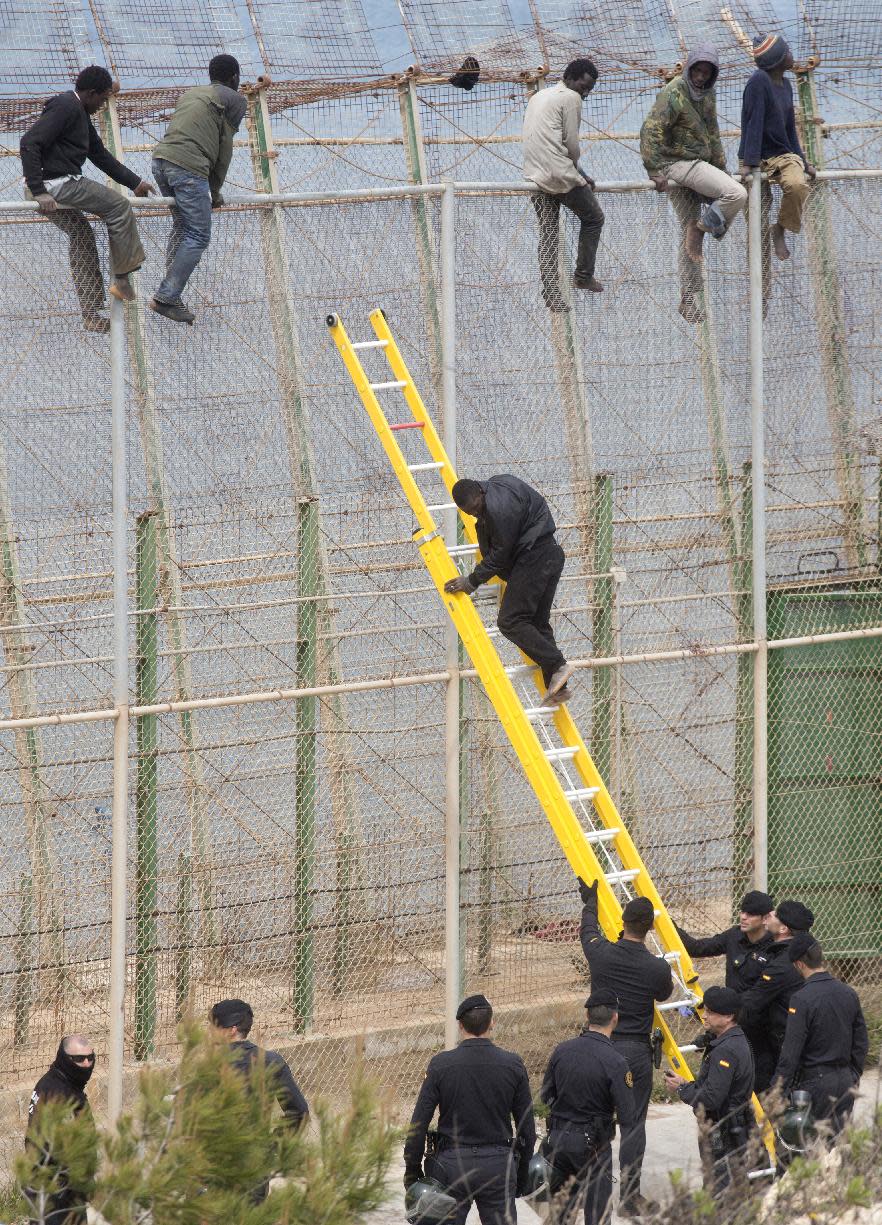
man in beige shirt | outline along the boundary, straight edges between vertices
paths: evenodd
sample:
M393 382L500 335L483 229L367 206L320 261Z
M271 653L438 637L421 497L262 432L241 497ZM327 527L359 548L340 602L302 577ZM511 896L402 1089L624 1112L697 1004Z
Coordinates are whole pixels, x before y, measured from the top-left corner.
M582 101L597 83L598 70L589 59L576 59L565 68L562 82L553 87L538 90L530 99L525 115L523 131L524 175L539 189L531 198L539 223L539 265L544 301L550 310L559 312L570 309L561 293L558 265L560 205L565 205L581 222L573 283L576 288L600 293L603 287L594 275L596 257L604 216L594 194L595 182L579 169L579 131Z

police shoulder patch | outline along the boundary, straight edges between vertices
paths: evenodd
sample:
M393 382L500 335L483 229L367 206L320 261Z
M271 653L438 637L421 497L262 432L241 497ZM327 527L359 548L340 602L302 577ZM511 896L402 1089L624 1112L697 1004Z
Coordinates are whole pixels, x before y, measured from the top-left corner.
M633 1088L633 1075L631 1071L627 1070L625 1074L625 1083L628 1088Z
M728 1068L730 1067L730 1063L725 1060L721 1059L719 1060L720 1066Z
M793 1007L789 1007L787 1011L791 1014L795 1014L797 1010Z

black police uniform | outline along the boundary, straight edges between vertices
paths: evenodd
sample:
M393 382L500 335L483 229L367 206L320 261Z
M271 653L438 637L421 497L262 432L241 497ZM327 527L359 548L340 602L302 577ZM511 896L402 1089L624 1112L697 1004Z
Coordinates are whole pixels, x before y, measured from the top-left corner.
M709 957L726 956L725 986L742 993L754 985L761 973L761 964L756 957L772 945L773 937L767 932L757 941L753 943L737 925L710 937L698 938L691 935L675 924L678 935L690 957Z
M790 998L783 1046L774 1077L786 1094L793 1088L803 1089L811 1094L813 1119L827 1121L834 1135L841 1131L853 1109L854 1091L862 1074L869 1047L867 1029L857 992L825 971L816 971Z
M62 1041L59 1047L54 1061L48 1070L37 1082L31 1096L28 1112L28 1134L32 1135L36 1128L41 1106L49 1100L69 1102L74 1113L92 1120L91 1110L84 1087L92 1074L93 1065L76 1064L64 1050ZM86 1225L86 1201L80 1192L64 1185L63 1171L59 1176L60 1190L49 1198L48 1208L42 1220L45 1225ZM51 1153L44 1156L43 1163L55 1165ZM97 1150L97 1133L94 1144Z
M404 1150L406 1184L421 1177L426 1135L436 1107L439 1111L437 1156L427 1162L426 1175L440 1180L457 1200L456 1225L464 1225L473 1199L477 1204L482 1225L509 1225L515 1221L515 1195L519 1164L525 1166L533 1152L536 1136L531 1094L526 1068L519 1055L499 1048L487 1037L469 1037L453 1049L433 1056L418 1096Z
M705 1049L697 1079L678 1088L678 1096L698 1113L702 1107L707 1121L713 1125L707 1135L700 1136L699 1145L705 1177L705 1188L716 1195L743 1172L742 1157L755 1126L751 1102L754 1078L754 1060L750 1044L740 1026L736 1025L721 1036L712 1038Z
M297 1084L285 1059L277 1052L260 1048L250 1041L238 1040L230 1044L233 1065L250 1081L250 1075L255 1064L262 1060L266 1071L268 1087L275 1095L284 1115L292 1130L298 1130L308 1117L308 1104ZM251 1197L253 1204L261 1203L269 1193L270 1181L267 1177L254 1187Z
M803 980L789 959L789 939L775 942L764 952L757 955L760 974L754 986L741 994L739 1021L753 1048L755 1060L755 1091L759 1093L769 1088L782 1047L791 995L802 986Z
M619 1021L612 1039L616 1049L627 1060L633 1081L635 1114L634 1133L625 1149L631 1164L627 1168L620 1151L621 1200L625 1205L631 1197L639 1193L641 1170L646 1146L645 1123L653 1081L653 1066L651 1044L655 1001L667 1000L673 989L672 972L666 960L651 953L642 942L620 938L616 943L608 942L599 927L596 894L594 899L583 906L580 935L583 950L589 964L592 988L610 988L619 998Z
M551 1108L547 1140L543 1144L550 1162L567 1180L575 1179L569 1203L572 1207L584 1196L584 1225L599 1225L605 1218L612 1192L612 1141L617 1117L626 1158L626 1135L634 1138L636 1117L632 1085L633 1079L626 1060L606 1035L586 1029L577 1037L559 1044L550 1057L540 1092L541 1099ZM568 1218L569 1207L561 1216Z

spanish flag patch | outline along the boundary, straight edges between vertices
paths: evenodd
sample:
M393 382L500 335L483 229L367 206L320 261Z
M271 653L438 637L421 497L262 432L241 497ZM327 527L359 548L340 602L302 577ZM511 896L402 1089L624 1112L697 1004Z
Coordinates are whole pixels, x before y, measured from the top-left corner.
M722 1059L720 1059L719 1064L720 1062L720 1066L728 1068L730 1067L730 1064L726 1061Z
M791 1014L795 1014L797 1010L793 1007L789 1007L787 1011Z
M762 976L763 980L767 981L771 981L771 976L770 976L766 974L762 974Z

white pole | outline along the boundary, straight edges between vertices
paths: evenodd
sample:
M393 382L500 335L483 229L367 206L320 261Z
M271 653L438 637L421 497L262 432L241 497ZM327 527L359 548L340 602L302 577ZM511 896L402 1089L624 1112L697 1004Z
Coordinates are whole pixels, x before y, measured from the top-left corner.
M127 616L128 582L127 572L126 437L124 361L125 350L124 305L111 296L110 320L111 368L113 612L114 703L116 710L114 726L112 822L110 988L109 1048L108 1053L108 1115L111 1125L119 1117L122 1105L122 1089L126 960L128 744L129 717Z
M762 234L761 179L759 173L754 173L751 180L748 224L749 228L750 340L749 348L750 358L752 459L752 596L754 637L757 647L754 657L754 686L753 785L754 885L765 892L768 885L768 765L767 751L768 711L767 676L768 652L766 606L766 529L765 506L764 405L762 287Z
M446 660L449 677L446 688L445 729L446 750L445 761L445 1045L449 1050L456 1045L458 1029L455 1014L461 995L460 865L460 694L459 639L453 623L449 621L446 630ZM443 443L452 464L456 470L456 337L455 314L455 198L453 184L445 181L441 204L440 232L441 340L443 416ZM457 511L445 511L444 516L444 535L449 548L457 543Z

